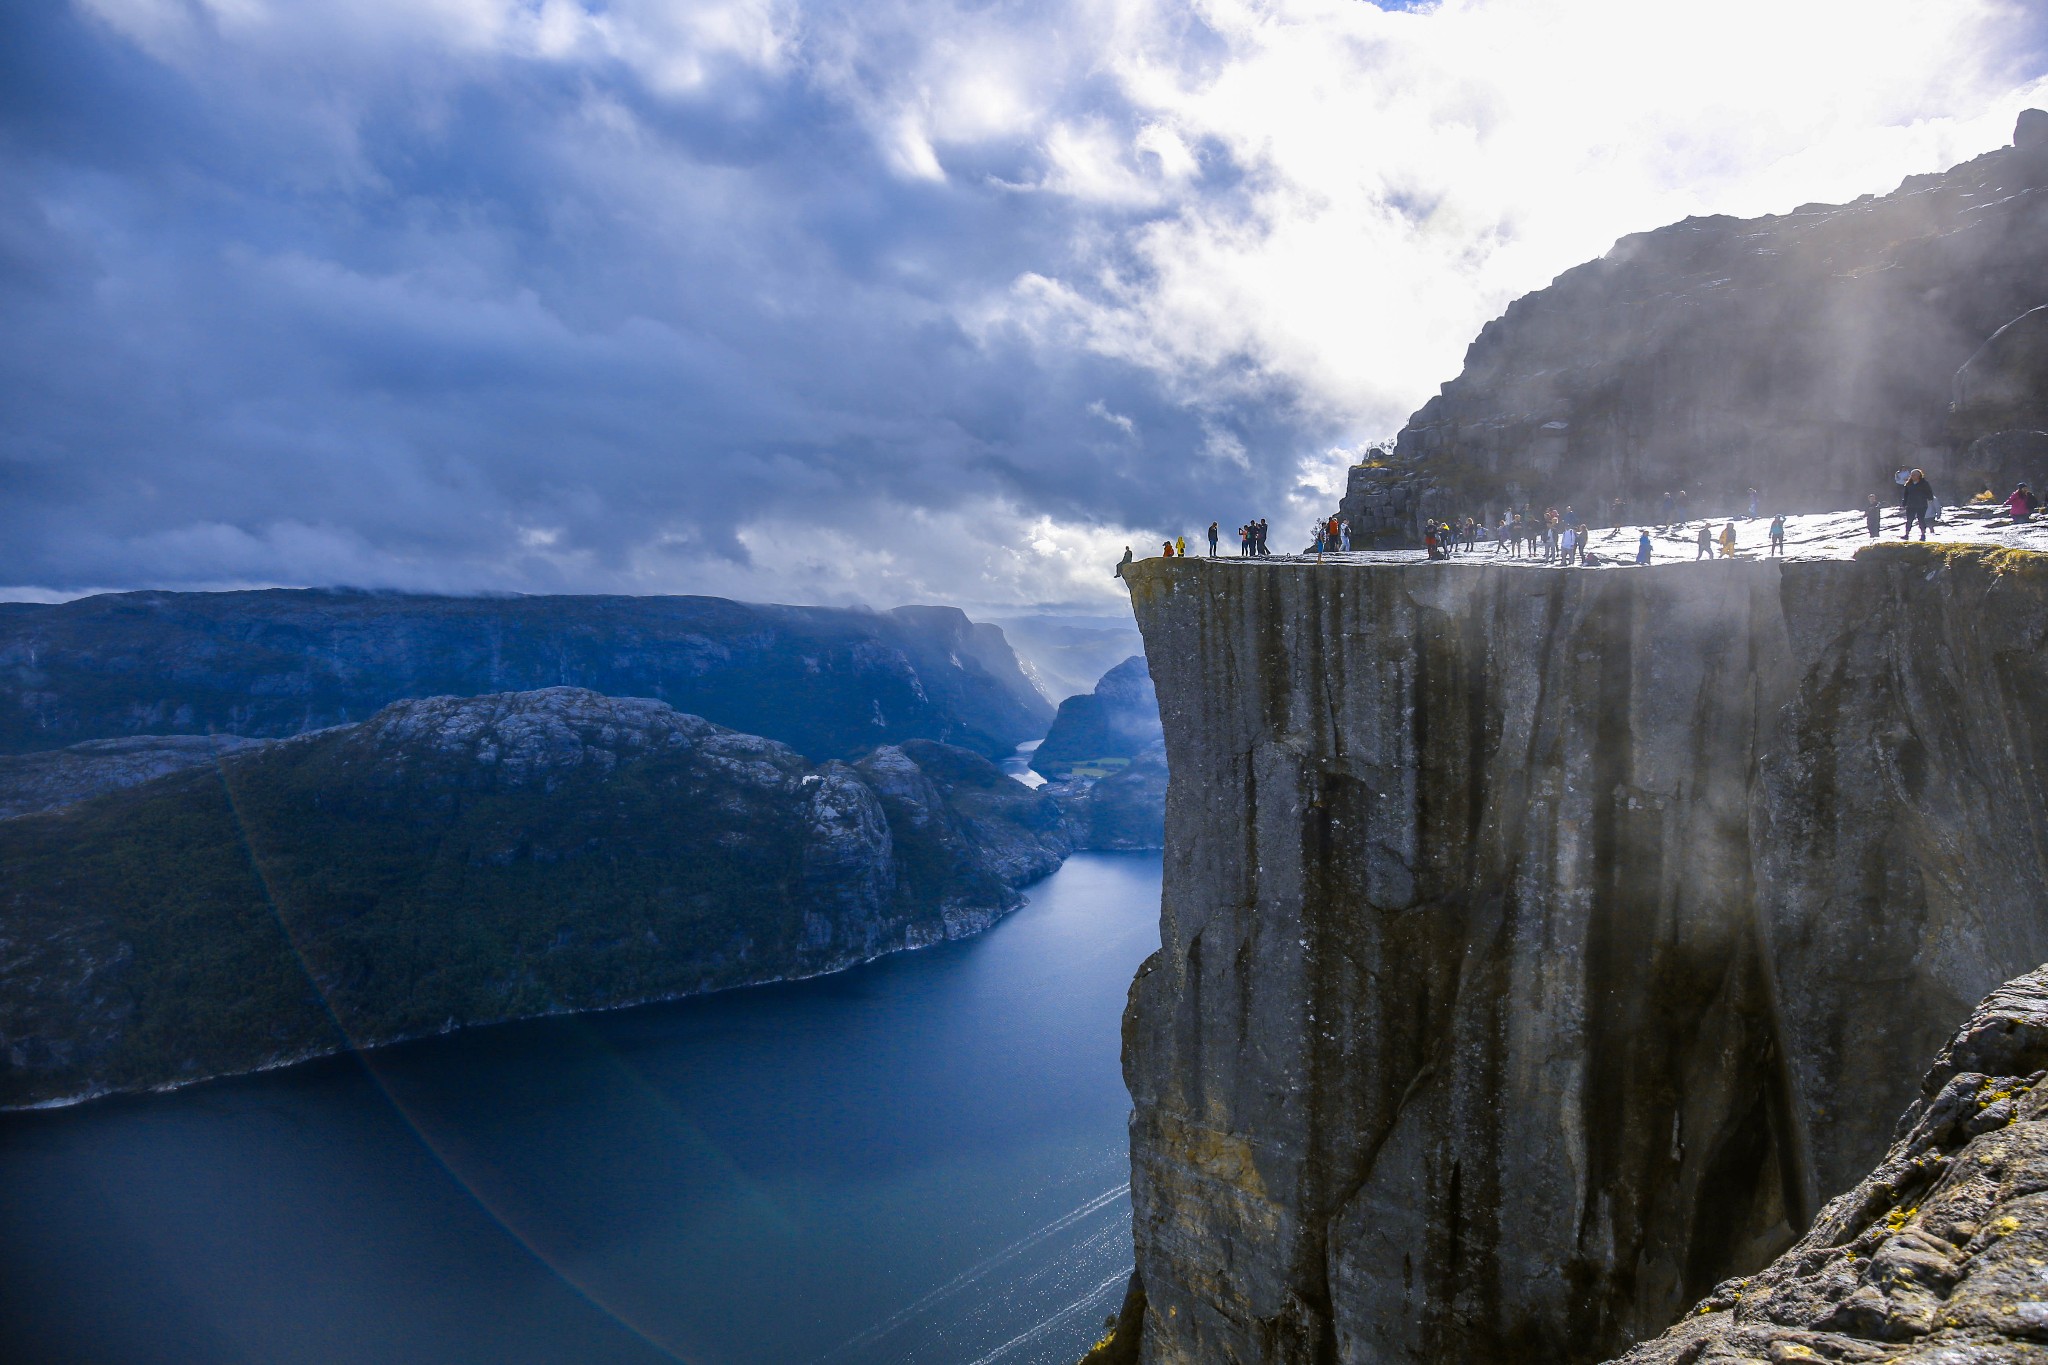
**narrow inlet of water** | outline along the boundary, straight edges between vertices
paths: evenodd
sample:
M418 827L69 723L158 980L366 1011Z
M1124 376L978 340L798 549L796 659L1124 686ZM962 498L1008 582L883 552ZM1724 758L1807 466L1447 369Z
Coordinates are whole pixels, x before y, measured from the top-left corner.
M985 934L818 979L617 1012L483 1029L270 1074L0 1120L0 1357L12 1362L514 1365L521 1362L1042 1363L1073 1361L1117 1306L1130 1261L1126 1097L1118 1067L1119 1018L1132 972L1157 943L1159 855L1082 854L1029 891L1030 903Z

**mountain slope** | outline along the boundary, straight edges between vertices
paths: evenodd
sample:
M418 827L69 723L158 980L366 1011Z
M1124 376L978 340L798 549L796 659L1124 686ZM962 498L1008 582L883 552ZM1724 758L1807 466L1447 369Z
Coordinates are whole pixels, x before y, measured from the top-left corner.
M999 633L950 608L908 608L893 613L754 605L702 597L433 597L318 590L110 594L62 604L0 604L0 753L52 749L88 740L147 734L281 736L361 720L396 699L578 686L615 696L649 696L732 728L777 739L814 758L852 757L875 746L916 738L945 741L997 758L1041 734L1053 711L1024 674Z
M1694 505L1741 506L1753 484L1774 511L1858 506L1902 464L1924 466L1947 497L1966 498L1983 482L2048 475L2048 435L2009 428L2011 406L1975 404L1951 414L1957 373L1996 332L2048 299L2048 118L2023 119L2015 142L1943 173L1911 177L1892 193L1756 219L1696 218L1621 239L1607 255L1516 301L1470 345L1462 372L1409 419L1385 468L1356 467L1343 509L1357 529L1403 534L1412 515L1498 508L1505 500L1572 503L1598 520L1616 496L1647 518L1667 491L1689 490ZM1439 501L1399 496L1409 484L1442 490Z
M879 748L857 768L833 760L815 767L785 745L720 727L657 702L562 689L399 702L362 724L227 753L214 762L52 812L0 821L0 1106L175 1082L475 1023L625 1003L817 973L984 928L1019 899L1015 888L1056 868L1067 850L1058 809L968 751L923 740Z

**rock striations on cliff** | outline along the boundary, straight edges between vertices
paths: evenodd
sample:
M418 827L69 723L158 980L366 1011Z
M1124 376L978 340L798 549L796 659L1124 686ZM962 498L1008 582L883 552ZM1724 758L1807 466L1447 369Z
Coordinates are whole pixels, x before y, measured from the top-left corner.
M617 1005L819 973L982 929L1022 900L1017 888L1056 869L1069 850L1061 811L974 753L923 739L877 748L857 763L812 763L782 743L726 729L657 701L559 689L396 702L363 723L262 744L220 747L202 764L0 825L0 1107L171 1084L483 1022Z
M2048 966L1997 988L1980 1004L1928 1072L1883 1161L1851 1190L1830 1202L1798 1244L1760 1274L1728 1280L1664 1335L1629 1352L1617 1365L1745 1365L1749 1362L1889 1362L1893 1365L2023 1365L2048 1359L2048 1091Z
M1139 971L1125 1021L1136 1241L1147 1362L1572 1362L1598 1360L1658 1331L1727 1277L1764 1266L1882 1155L1923 1061L1989 987L2048 957L2048 729L2038 703L2048 692L2048 570L2024 551L1885 547L1848 562L1758 562L1570 573L1507 567L1147 560L1125 571L1159 696L1171 769L1160 952Z
M1923 466L1951 496L2048 477L2048 439L2033 401L2016 401L2012 380L2040 376L2042 314L2024 317L2048 304L2048 148L2036 131L2048 115L2029 110L2010 145L1938 174L1912 176L1891 193L1750 220L1698 217L1621 239L1603 258L1578 266L1513 304L1471 343L1461 373L1409 419L1387 461L1353 469L1343 511L1360 532L1412 536L1418 513L1468 513L1512 499L1603 510L1618 496L1639 508L1680 487L1737 506L1747 486L1762 488L1776 511L1858 506L1900 464Z

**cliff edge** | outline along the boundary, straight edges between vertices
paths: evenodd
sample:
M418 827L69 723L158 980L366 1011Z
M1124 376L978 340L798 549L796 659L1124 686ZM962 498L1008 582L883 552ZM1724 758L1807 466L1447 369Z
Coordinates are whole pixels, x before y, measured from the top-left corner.
M2048 630L2048 559L2012 549L1885 545L1847 561L1743 562L1578 572L1504 566L1147 560L1125 570L1161 705L1170 768L1161 951L1140 969L1124 1025L1147 1362L1597 1361L1657 1332L1726 1278L1762 1268L1882 1156L1923 1061L1988 989L2048 957L2043 633Z
M2041 1267L2048 1264L2048 1094L2038 1087L2048 1076L2048 966L1997 988L1979 1005L1926 1075L1918 1098L1899 1123L1899 1136L1876 1170L1826 1207L1805 1239L1763 1273L1726 1282L1667 1334L1627 1354L1619 1365L1731 1365L1751 1361L1890 1362L1894 1365L2018 1365L2048 1359L2048 1299Z

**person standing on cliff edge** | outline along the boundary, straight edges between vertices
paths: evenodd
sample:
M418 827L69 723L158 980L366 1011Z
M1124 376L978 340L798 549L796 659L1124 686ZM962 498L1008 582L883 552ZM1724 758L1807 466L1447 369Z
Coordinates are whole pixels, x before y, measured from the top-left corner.
M1635 561L1639 565L1647 565L1651 562L1652 552L1652 543L1648 529L1640 529Z
M1209 557L1217 557L1219 535L1219 523L1212 520L1208 527Z
M1865 511L1868 536L1872 539L1877 539L1881 533L1881 505L1877 495L1871 494L1868 499Z
M1920 532L1920 539L1924 542L1930 518L1929 509L1934 497L1934 492L1922 469L1911 470L1908 480L1902 487L1902 503L1904 515L1902 539L1909 539L1916 524Z
M1710 527L1704 522L1698 531L1696 545L1697 543L1696 562L1703 558L1711 560L1713 556L1713 543Z

